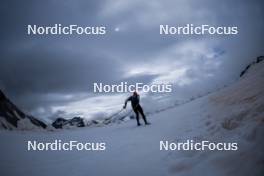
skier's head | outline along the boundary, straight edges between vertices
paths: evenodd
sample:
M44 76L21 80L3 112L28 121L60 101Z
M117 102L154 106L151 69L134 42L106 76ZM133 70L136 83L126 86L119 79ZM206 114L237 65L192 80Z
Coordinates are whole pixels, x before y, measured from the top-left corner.
M135 90L133 93L133 96L137 96L138 94Z

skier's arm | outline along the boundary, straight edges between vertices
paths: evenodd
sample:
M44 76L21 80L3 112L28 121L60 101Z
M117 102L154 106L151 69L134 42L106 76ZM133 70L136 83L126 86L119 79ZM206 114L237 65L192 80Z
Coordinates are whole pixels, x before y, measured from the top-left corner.
M129 101L131 101L131 97L128 97L125 101L125 103L123 107L125 109L126 108L128 100Z

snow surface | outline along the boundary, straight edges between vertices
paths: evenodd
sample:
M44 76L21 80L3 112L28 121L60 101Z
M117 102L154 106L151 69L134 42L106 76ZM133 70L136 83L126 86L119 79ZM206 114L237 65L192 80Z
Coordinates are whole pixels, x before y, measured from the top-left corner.
M126 175L130 176L141 175L161 176L166 175L189 176L189 175L216 176L226 176L243 175L247 176L264 175L264 153L263 155L264 142L263 138L264 132L264 74L263 63L255 65L250 69L248 73L234 84L219 91L193 101L159 113L154 114L148 117L149 121L153 124L149 126L136 127L136 121L128 121L124 123L108 126L93 128L81 128L68 130L44 131L34 132L22 131L0 131L0 138L2 142L0 146L0 175L7 176L17 175L22 176L34 175L41 176L59 175L66 176L112 176ZM239 149L235 151L159 151L159 144L160 140L176 141L183 141L190 139L197 141L206 140L214 142L238 142ZM27 151L27 140L32 140L53 142L56 138L66 142L72 140L76 140L80 142L106 142L106 151Z

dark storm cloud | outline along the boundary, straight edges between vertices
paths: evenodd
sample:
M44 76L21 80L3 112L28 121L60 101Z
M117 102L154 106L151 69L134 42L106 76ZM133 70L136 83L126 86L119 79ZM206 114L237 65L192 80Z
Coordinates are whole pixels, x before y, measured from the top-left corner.
M72 0L49 0L45 1L37 0L29 0L23 1L13 0L9 1L5 0L1 2L1 7L0 5L1 15L1 35L6 36L7 39L10 39L12 33L16 37L25 37L25 31L21 29L25 27L28 23L29 24L50 25L55 23L70 24L78 24L97 23L96 18L97 13L100 8L102 1L94 1Z
M236 78L240 70L252 59L258 55L263 55L263 42L264 20L263 1L257 0L250 1L242 0L229 1L193 0L162 1L136 0L131 1L117 0L90 1L80 0L57 0L39 1L34 0L22 1L14 0L12 1L2 1L0 8L1 33L0 86L13 99L22 107L33 112L42 108L46 112L52 113L52 107L59 106L96 96L91 92L93 82L116 83L121 81L150 83L156 80L174 80L178 91L182 96L186 90L192 91L198 84L201 90L212 89L212 84L222 84ZM30 24L45 25L52 25L56 23L85 25L106 25L108 30L107 35L103 36L30 36L26 35L26 25ZM235 25L239 27L239 35L226 37L220 36L170 36L166 37L158 35L160 24L185 25L186 23L220 25ZM116 27L120 28L120 32L113 32ZM67 112L58 110L57 112Z
M113 66L109 67L110 64L117 65L119 64L114 61L106 58L97 57L92 54L86 55L58 48L50 48L40 49L37 47L29 51L30 52L20 53L19 58L3 58L2 61L6 64L1 64L0 68L2 71L1 78L7 87L11 88L13 92L18 94L31 92L34 93L38 93L59 92L63 93L81 91L87 91L92 83L99 80L103 82L110 79L117 79L119 74L117 68Z

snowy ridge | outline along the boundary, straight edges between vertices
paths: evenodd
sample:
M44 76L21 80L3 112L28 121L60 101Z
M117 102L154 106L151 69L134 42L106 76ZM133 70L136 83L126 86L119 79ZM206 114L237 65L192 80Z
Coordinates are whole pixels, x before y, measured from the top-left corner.
M21 130L28 130L37 129L46 128L46 124L41 121L37 119L32 116L27 115L17 108L4 94L0 89L0 129L5 129L12 130L16 129Z

